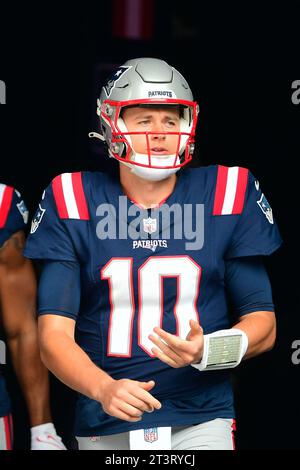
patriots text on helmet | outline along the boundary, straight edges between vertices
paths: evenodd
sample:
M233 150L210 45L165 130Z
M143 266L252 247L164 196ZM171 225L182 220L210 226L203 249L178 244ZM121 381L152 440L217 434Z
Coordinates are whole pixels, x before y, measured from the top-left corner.
M172 91L162 90L155 90L151 91L148 91L148 96L149 98L156 97L166 97L173 98L173 95Z

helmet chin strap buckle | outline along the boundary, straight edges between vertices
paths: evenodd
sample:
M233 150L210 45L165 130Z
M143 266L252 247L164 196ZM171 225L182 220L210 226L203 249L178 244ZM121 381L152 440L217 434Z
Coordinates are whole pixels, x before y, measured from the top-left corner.
M120 150L120 144L116 143L112 143L111 146L112 153L113 152L119 154Z
M105 142L105 137L103 135L96 132L91 132L89 133L88 134L89 138L96 138L104 142Z
M190 143L192 144L189 144L189 154L192 155L194 154L195 147L194 143Z

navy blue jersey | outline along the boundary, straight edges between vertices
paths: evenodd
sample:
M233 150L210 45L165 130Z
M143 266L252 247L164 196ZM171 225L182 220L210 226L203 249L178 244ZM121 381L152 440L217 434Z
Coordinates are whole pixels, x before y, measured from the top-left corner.
M4 242L10 238L12 234L26 227L28 216L28 212L20 194L11 187L0 183L0 248ZM10 403L3 377L0 369L0 416L4 416L10 413ZM5 348L3 340L0 339L1 343L0 345L1 351ZM0 319L1 321L1 314Z
M238 167L210 166L196 169L186 169L179 174L173 193L160 205L155 208L144 210L124 195L118 179L98 172L68 173L56 177L44 192L39 208L32 222L31 234L26 242L25 255L29 258L77 262L80 266L81 280L81 300L78 315L60 310L59 304L52 310L38 312L64 315L76 319L76 341L95 363L115 379L128 378L141 381L155 380L157 386L150 392L162 402L162 408L150 414L145 413L139 423L129 423L105 414L99 403L80 394L77 405L76 434L81 436L114 434L132 429L199 423L219 417L232 418L234 414L232 390L228 370L201 372L190 366L177 369L170 367L154 357L151 350L153 346L148 336L156 325L183 338L189 333L189 319L199 320L205 334L231 326L226 298L225 273L225 262L233 258L270 254L280 246L281 240L271 209L256 180L247 169Z

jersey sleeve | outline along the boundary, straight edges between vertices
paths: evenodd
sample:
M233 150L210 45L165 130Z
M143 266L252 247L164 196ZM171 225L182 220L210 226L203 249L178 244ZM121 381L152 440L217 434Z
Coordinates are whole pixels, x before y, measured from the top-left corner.
M268 255L278 249L282 243L281 236L273 215L272 209L260 187L259 183L255 178L251 172L247 170L247 183L243 208L236 226L234 230L230 245L227 250L225 258L228 259L247 256Z
M31 223L31 228L30 233L27 239L24 251L24 255L29 258L43 260L43 259L61 261L77 261L77 258L71 235L65 224L65 219L60 216L54 195L53 185L54 179L44 192L41 200Z
M246 314L258 311L267 311L274 312L274 306L271 285L268 274L263 261L263 257L253 257L236 258L225 262L225 282L227 293L236 316L240 317Z
M76 321L80 306L80 295L81 291L80 276L80 264L76 262L54 261L45 261L39 283L38 296L38 315L50 314L68 317ZM64 282L60 282L63 278Z
M29 213L23 200L20 193L12 187L4 184L0 184L0 246L2 246L4 242L10 238L12 234L20 230L25 230L27 225Z

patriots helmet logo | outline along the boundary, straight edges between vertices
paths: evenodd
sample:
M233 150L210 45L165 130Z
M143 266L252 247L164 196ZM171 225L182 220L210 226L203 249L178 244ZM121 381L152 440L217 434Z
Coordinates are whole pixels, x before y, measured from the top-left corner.
M126 71L132 67L133 66L120 66L112 76L107 81L103 88L104 88L105 91L107 95L107 97L109 97L113 88L114 88L116 83Z
M264 194L262 194L260 199L257 203L264 214L269 222L269 223L274 224L272 209L266 198Z
M31 224L31 228L30 232L31 234L35 233L38 228L41 221L46 210L47 209L43 209L39 203L39 206L33 219Z

